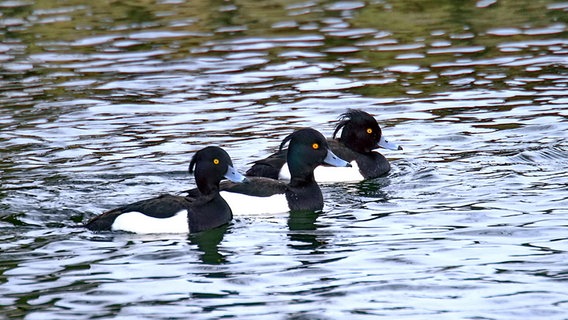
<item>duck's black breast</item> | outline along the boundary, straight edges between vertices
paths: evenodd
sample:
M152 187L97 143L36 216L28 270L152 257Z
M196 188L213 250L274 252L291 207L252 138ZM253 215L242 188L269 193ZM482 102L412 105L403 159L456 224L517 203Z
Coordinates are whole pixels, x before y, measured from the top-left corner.
M189 229L191 233L198 232L218 227L231 221L233 216L231 209L224 199L217 193L212 197L203 198L196 199L188 209L188 217Z
M377 178L386 174L390 171L391 167L387 159L381 154L377 152L371 152L367 157L363 157L357 161L360 171L364 178L367 179Z
M287 186L286 194L286 198L288 202L289 207L291 211L318 211L322 210L324 205L323 196L319 187L314 181L313 183L304 184L296 186L292 183Z

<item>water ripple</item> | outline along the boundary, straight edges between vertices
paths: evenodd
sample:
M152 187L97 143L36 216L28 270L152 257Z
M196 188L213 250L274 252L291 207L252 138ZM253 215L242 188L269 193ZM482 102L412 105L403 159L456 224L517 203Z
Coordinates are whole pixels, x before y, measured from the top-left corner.
M429 7L403 0L397 3L356 1L277 3L273 1L226 3L164 1L153 3L113 3L112 12L104 3L48 3L37 1L1 1L0 88L0 235L3 315L8 318L88 319L93 317L180 318L267 318L277 313L286 318L358 318L375 317L419 319L429 316L456 318L564 318L567 296L557 285L566 281L566 209L567 121L566 24L561 21L567 6L562 3L481 1ZM186 169L193 153L205 145L220 145L230 152L236 167L244 171L252 161L269 155L293 129L310 125L331 137L338 116L348 108L358 108L374 114L387 138L405 147L403 151L381 150L393 167L387 176L359 183L321 186L326 201L323 213L238 218L226 227L195 235L140 235L86 232L74 226L112 207L166 192L176 193L195 184Z

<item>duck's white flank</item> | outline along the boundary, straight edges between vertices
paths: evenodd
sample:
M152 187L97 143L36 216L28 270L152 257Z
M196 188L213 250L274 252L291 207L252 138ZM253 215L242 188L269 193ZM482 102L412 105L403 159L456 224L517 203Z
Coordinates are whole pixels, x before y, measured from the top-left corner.
M181 210L173 216L169 218L154 218L135 211L124 213L117 217L112 226L112 230L118 230L132 232L141 234L162 233L189 233L189 227L187 218L188 210Z
M355 182L360 181L365 179L360 173L358 165L356 161L350 161L351 167L339 167L323 166L319 166L314 170L314 174L315 180L319 183L349 182Z
M356 161L353 161L350 163L352 167L344 167L322 166L318 166L314 171L314 175L316 182L321 183L348 182L355 182L360 181L365 179L360 173L358 165ZM290 180L290 175L289 168L286 162L280 171L279 175L279 179L284 180Z
M219 193L223 197L230 207L234 216L266 215L281 213L285 213L289 211L288 203L284 194L279 194L268 197L255 197L237 193L223 191Z

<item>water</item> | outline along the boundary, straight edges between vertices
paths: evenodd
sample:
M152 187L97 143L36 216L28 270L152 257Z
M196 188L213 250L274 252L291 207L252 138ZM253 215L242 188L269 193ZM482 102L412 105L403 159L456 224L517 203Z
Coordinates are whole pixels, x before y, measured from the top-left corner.
M106 1L0 1L0 143L2 155L0 165L0 318L51 319L131 318L174 319L235 317L249 319L364 319L368 318L403 319L568 319L568 237L568 152L568 77L567 2L552 1L250 1L228 2L194 1ZM375 114L388 138L404 146L403 152L383 151L394 167L388 176L363 183L324 185L325 211L319 214L240 217L226 227L195 235L139 235L89 232L73 227L108 208L167 192L176 192L195 185L186 168L194 151L211 144L224 146L242 172L250 162L270 153L292 129L311 125L330 137L337 116L350 106Z

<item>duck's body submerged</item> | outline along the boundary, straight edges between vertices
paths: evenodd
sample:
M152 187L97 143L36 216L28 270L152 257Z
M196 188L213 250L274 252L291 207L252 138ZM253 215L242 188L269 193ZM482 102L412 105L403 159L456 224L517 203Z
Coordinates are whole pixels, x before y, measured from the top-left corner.
M190 164L190 174L195 170L195 176L197 188L192 196L163 195L153 198L132 203L106 212L90 220L84 227L94 231L113 231L117 230L138 233L193 233L215 228L230 222L233 216L230 206L219 194L219 184L222 178L227 178L236 182L242 182L246 179L233 168L231 159L225 151L217 147L206 147L195 154Z
M119 230L140 233L169 233L198 232L220 226L231 221L233 215L267 214L294 211L318 211L323 209L323 197L317 182L356 181L378 177L390 171L390 165L387 159L375 150L380 147L397 150L402 148L385 140L378 124L374 118L367 113L359 110L349 110L342 114L331 139L327 140L316 130L309 128L298 130L286 137L282 143L278 152L264 159L258 161L247 171L248 179L247 183L239 184L246 179L233 169L231 159L225 151L217 147L208 147L201 150L193 157L190 166L190 174L195 169L196 189L190 190L188 196L165 195L132 203L106 212L90 220L84 227L94 231L111 230ZM226 181L219 183L225 177L237 183ZM290 142L288 148L283 148L286 142ZM341 130L341 136L336 138L337 133Z
M389 142L385 139L377 122L372 116L362 110L350 110L342 114L334 132L333 137L327 141L331 151L339 157L349 162L352 167L340 167L318 166L314 171L315 180L319 182L335 182L358 181L379 177L388 173L391 168L387 159L374 149L381 148L396 150L402 150L400 146ZM281 150L264 159L259 160L246 172L246 176L268 177L274 179L290 180L290 174L286 158L286 150ZM336 134L342 129L341 136L337 139Z

